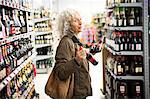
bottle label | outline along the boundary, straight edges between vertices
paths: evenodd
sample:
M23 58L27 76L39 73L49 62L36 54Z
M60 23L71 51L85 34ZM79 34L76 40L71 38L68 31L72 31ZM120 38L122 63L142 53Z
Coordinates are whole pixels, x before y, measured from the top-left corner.
M139 72L139 68L137 66L135 69L135 73L138 73Z
M140 86L136 86L136 93L140 93Z
M122 73L122 69L121 65L118 65L118 73Z
M125 43L124 51L125 50L126 52L127 48L127 43Z
M116 47L115 48L116 51L119 51L119 44L115 44Z
M125 65L125 70L128 71L129 70L129 66L127 65Z
M142 67L139 67L139 72L142 73Z
M136 67L135 69L135 73L142 73L142 67Z
M123 48L123 44L120 45L120 49L122 52Z
M140 22L140 17L139 16L135 16L138 18L136 20L139 25Z
M113 22L114 26L117 26L117 20L115 18Z
M141 50L141 44L136 44L136 50Z
M126 19L124 19L124 26L126 26Z
M123 25L122 24L122 19L119 19L119 26Z
M125 86L120 86L120 91L121 93L125 93Z
M134 25L134 19L130 19L130 25Z
M132 50L135 50L134 45L133 43L132 46Z

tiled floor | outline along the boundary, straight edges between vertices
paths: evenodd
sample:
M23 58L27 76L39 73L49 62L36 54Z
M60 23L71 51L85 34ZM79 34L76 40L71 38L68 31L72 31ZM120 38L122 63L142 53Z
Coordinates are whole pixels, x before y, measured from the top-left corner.
M102 57L102 55L103 54L99 53L94 56L97 61L98 59L99 63L97 66L92 66L94 65L90 64L90 73L92 80L93 96L87 97L87 99L104 99L104 97L101 92L100 90L102 87L102 79L103 81L102 76L102 59L101 61ZM35 86L37 93L41 94L40 95L40 99L51 99L45 94L44 89L45 85L47 80L49 76L49 74L37 74L36 78L35 79Z

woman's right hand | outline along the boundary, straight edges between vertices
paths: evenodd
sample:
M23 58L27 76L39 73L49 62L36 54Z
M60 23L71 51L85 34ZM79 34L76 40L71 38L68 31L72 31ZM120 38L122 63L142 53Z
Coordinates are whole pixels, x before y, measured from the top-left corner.
M86 59L86 51L82 48L80 46L79 50L77 50L76 58L78 59L82 59L80 60L85 59Z

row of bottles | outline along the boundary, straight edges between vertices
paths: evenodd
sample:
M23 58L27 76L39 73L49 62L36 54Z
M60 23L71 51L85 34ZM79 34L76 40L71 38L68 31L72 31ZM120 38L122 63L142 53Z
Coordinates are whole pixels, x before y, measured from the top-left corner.
M28 22L27 20L28 26L28 32L30 32L34 31L34 28L33 17L32 13L28 12Z
M38 48L36 49L37 55L53 55L53 51L52 46L49 46L47 47Z
M30 40L28 39L30 38L24 38L26 39L21 39L13 42L7 43L3 45L1 45L0 50L0 76L1 74L0 81L1 81L7 76L14 70L15 70L17 66L18 66L26 60L32 53L32 51L31 51L33 48Z
M52 30L51 29L49 23L48 25L49 21L45 21L41 22L35 23L35 30L34 28L35 32L44 32Z
M9 9L10 8L1 8L0 6L0 39L2 39L10 36L17 35L23 33L27 33L27 28L26 17L26 13L22 11Z
M54 40L51 34L52 33L49 34L36 36L35 39L35 44L52 44L53 40Z
M6 86L6 87L3 88L0 92L0 99L17 99L23 95L23 94L27 89L30 85L31 84L32 84L33 79L35 75L34 74L34 69L33 69L34 67L32 63L30 62L14 77Z
M121 76L129 75L138 76L136 75L140 76L143 75L144 72L143 65L144 67L143 62L143 57L141 56L118 56L114 57L110 57L106 59L108 60L106 60L108 68L116 75L120 75L118 76L123 75Z
M43 69L52 67L53 59L54 58L47 58L49 59L41 60L37 61L36 63L36 67L39 69Z
M142 51L143 49L143 45L142 32L138 31L115 31L111 34L110 39L114 40L115 45L114 43L113 47L114 45L114 50L117 51Z
M117 3L137 3L142 1L140 0L106 0L106 5L108 6L112 6L112 4Z
M32 0L1 0L1 2L0 0L1 4L12 7L12 6L15 7L22 7L20 6L27 8L31 8L32 6ZM11 4L12 4L12 5L11 6Z
M34 19L38 19L48 17L50 17L50 11L47 9L42 8L40 9L35 9L34 14Z
M142 8L138 7L116 7L115 9L114 7L114 11L111 15L111 19L112 18L109 23L110 26L119 26L123 27L130 26L141 26L142 24Z
M143 86L143 81L137 80L123 80L119 81L121 80L115 81L114 79L111 75L110 77L109 71L106 75L106 85L108 89L106 91L110 90L111 96L111 98L109 99L144 99L143 92L144 91Z
M39 99L39 94L37 92L36 94L35 87L36 86L33 86L27 97L24 99Z

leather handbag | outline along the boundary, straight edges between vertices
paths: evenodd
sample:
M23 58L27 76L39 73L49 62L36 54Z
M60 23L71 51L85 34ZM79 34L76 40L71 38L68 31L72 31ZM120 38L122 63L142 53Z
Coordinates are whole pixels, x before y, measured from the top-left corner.
M55 74L55 70L53 69L49 77L45 87L45 93L49 96L54 99L71 99L71 98L73 95L74 79L74 74L70 75L68 79L64 80L60 80L56 73Z

